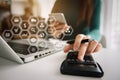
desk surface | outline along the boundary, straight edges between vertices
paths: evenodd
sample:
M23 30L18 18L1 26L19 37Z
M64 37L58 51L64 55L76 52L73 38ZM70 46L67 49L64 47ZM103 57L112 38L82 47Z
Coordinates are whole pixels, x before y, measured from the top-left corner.
M10 61L2 58L0 58L0 80L120 80L120 54L119 52L105 49L102 49L101 51L96 54L94 54L94 57L97 62L99 62L99 63L102 67L105 73L103 77L101 78L96 78L86 77L78 76L62 75L60 72L60 66L63 60L65 59L66 56L67 55L62 52L56 53L41 59L39 59L35 61L29 63L23 64L18 64L15 62Z

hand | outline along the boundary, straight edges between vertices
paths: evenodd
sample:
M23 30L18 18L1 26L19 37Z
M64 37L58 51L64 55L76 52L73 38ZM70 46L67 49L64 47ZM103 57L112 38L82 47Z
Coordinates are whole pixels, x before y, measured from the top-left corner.
M70 50L79 51L78 55L78 59L81 61L83 61L84 54L85 55L89 55L95 52L99 51L102 46L102 45L95 40L94 40L90 42L82 43L81 45L81 41L84 39L89 39L89 37L82 34L78 34L76 37L74 44L70 45L69 43L66 47L65 45L64 52L66 53Z
M71 27L66 24L62 23L61 23L57 21L56 21L53 26L54 26L54 27L56 31L56 32L53 36L57 38L59 38L62 34L63 33L69 29Z

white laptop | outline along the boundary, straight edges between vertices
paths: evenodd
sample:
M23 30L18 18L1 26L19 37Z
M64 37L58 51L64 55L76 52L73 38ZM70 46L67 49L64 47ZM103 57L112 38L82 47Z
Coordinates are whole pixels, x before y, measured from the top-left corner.
M47 47L36 47L35 49L33 48L33 50L34 51L29 51L29 48L31 49L32 49L32 48L30 48L32 46L33 47L37 46L35 45L30 45L27 40L28 39L20 40L14 40L7 42L0 36L0 57L2 57L16 62L21 63L25 63L36 60L37 59L42 58L49 55L57 52L63 50L65 42L64 44L64 42L62 43L61 41L53 40L48 40L50 41L46 40L40 40L45 42L47 43Z

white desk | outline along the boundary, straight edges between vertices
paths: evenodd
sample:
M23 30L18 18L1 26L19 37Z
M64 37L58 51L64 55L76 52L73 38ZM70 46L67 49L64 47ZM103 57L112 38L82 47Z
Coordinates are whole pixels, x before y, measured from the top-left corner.
M98 53L100 54L95 54L94 57L97 62L99 62L99 63L102 67L105 73L104 77L100 78L95 78L85 77L77 76L65 75L61 74L59 68L60 70L60 66L62 62L65 58L65 54L61 52L57 53L41 59L25 64L18 64L14 62L1 58L0 59L0 80L120 80L120 53L105 49L103 49Z

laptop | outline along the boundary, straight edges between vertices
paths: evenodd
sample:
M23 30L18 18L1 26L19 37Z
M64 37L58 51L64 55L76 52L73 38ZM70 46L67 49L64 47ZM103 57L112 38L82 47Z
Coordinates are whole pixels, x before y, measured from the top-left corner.
M53 17L51 18L50 17L47 23L44 18L40 18L38 21L38 17L30 16L31 17L27 20L23 20L21 16L17 16L13 15L11 18L11 20L12 28L8 30L6 29L3 31L0 37L0 52L1 50L0 56L19 63L25 63L39 59L57 52L63 50L64 47L66 43L67 42L63 41L62 40L65 35L66 34L60 35L62 36L57 36L53 39L50 38L54 38L50 36L54 34L59 35L59 32L55 31L54 27L52 25L51 27L51 22L55 21L50 19L54 19L53 18ZM19 38L15 39L14 38L18 37L19 35Z
M28 40L26 39L18 40L14 40L8 41L4 40L4 39L1 35L0 38L0 52L1 50L0 54L0 58L1 57L17 62L20 63L25 63L33 61L47 56L60 51L63 50L64 46L63 46L65 43L59 40L50 39L48 40L43 39L39 39L39 43L40 42L44 41L46 44L48 46L45 46L45 44L43 44L40 46L39 46L36 44L29 44Z

